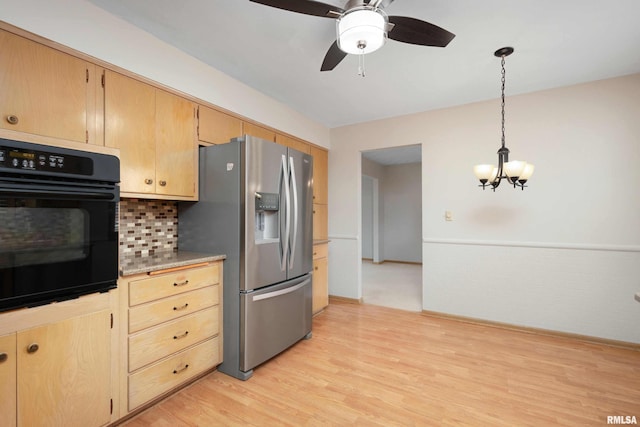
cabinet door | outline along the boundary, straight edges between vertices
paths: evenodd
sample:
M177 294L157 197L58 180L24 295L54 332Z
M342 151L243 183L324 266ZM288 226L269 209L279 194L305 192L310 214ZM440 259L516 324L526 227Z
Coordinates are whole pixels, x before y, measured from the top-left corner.
M204 142L214 144L221 144L229 142L232 138L242 136L243 133L242 120L211 108L200 105L198 113L198 140Z
M282 145L292 148L305 153L309 154L309 145L307 142L294 138L280 134L276 134L276 138L275 142Z
M112 147L120 149L121 185L121 192L146 193L155 193L155 164L156 158L155 139L156 125L155 88L151 86L106 69L105 76L105 146Z
M2 57L0 64L0 127L12 130L81 142L87 142L87 107L89 96L88 85L90 66L87 62L0 29L0 50Z
M161 90L156 90L156 97L156 184L155 189L157 194L191 197L196 196L197 154L197 146L195 142L195 105L190 101Z
M16 370L17 366L16 361L16 334L11 334L0 337L0 426L16 426Z
M17 333L17 376L18 424L22 426L56 425L61 426L100 426L110 422L110 310L106 310L23 331Z
M313 289L312 312L317 313L323 309L328 305L328 276L327 257L317 258L313 260Z
M243 122L243 134L245 134L253 136L273 142L275 142L276 136L275 132L257 125L247 122Z
M327 205L317 204L313 203L313 240L324 240L328 239L328 216Z
M314 190L313 203L328 204L328 151L317 147L311 146L310 149L310 153L313 157L314 161L314 171L313 176Z

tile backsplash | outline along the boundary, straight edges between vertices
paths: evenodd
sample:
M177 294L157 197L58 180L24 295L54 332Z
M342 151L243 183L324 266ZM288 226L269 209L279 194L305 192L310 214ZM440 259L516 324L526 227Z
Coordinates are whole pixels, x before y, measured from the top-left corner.
M178 239L178 213L177 202L160 200L125 199L121 199L120 203L119 244L120 257L143 256L155 254L159 252L176 251Z

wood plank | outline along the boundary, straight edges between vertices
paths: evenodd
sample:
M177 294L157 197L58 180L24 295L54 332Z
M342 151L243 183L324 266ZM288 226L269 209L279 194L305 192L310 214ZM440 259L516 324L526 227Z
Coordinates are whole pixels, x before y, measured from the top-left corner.
M632 350L558 337L526 333L369 305L334 303L313 319L313 339L300 342L277 357L256 368L252 378L243 382L216 371L124 424L129 427L155 425L477 425L507 426L520 425L605 425L609 415L640 415L640 352Z

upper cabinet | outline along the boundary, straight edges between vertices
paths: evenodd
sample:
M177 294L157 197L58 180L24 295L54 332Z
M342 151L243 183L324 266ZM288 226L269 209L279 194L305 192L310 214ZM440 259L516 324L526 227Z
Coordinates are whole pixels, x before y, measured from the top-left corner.
M263 127L247 122L243 122L243 134L245 134L253 136L274 142L276 141L276 133L273 131Z
M243 123L241 119L206 106L200 105L198 108L198 140L203 143L207 144L221 144L229 142L232 138L242 136L243 132Z
M195 142L195 107L192 102L139 81L108 70L105 70L105 103L104 140L106 146L120 149L121 171L121 190L125 196L142 197L156 197L182 199L192 199L196 197L197 152Z
M280 134L276 134L275 141L277 143L297 150L306 153L310 153L310 147L308 143L302 140Z
M96 87L95 68L93 64L0 29L0 50L2 57L0 64L0 128L21 132L85 143L95 143L95 107Z
M315 204L328 204L328 151L318 147L310 146L310 153L313 157L314 161L313 179L314 183L313 202Z

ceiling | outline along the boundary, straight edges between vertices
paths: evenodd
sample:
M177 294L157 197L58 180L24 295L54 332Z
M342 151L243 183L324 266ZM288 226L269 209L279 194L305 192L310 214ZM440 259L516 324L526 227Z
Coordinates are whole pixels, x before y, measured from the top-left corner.
M380 50L365 56L366 77L359 77L357 57L350 55L331 72L319 72L326 51L335 39L335 20L305 15L272 8L244 0L87 0L221 71L287 105L311 119L330 128L495 98L500 96L500 60L492 55L495 50L504 46L513 46L516 52L507 59L506 96L640 72L640 0L454 0L396 0L385 9L389 15L409 16L430 22L457 35L447 48L416 46L390 40ZM330 4L344 7L346 1L326 0Z

